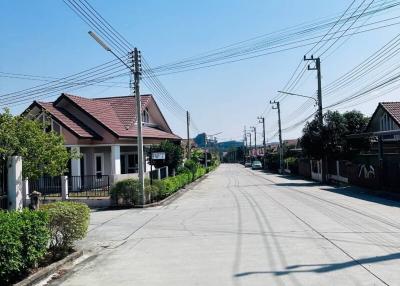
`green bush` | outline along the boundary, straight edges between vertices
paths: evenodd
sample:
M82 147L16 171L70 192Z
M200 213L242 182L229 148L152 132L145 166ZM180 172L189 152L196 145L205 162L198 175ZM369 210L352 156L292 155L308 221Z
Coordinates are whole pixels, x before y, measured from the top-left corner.
M70 251L73 246L73 243L77 240L82 239L86 236L89 224L90 212L89 207L85 204L73 202L56 202L48 204L42 206L41 209L48 213L49 221L49 226L51 235L50 244L50 250L54 253L52 254L62 255Z
M139 181L136 179L126 179L116 183L112 188L111 191L111 197L116 204L123 205L138 204L140 199L139 194Z
M21 212L0 212L0 281L6 284L11 282L31 267L36 267L45 254L47 249L47 245L49 240L48 217L46 213L41 211L30 211L26 209Z

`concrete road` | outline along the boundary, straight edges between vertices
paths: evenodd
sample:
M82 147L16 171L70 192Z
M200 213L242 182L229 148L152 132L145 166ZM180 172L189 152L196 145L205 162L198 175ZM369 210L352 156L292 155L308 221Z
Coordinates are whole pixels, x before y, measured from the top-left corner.
M96 254L90 260L78 265L62 279L54 281L54 285L247 285L400 285L400 205L395 203L354 192L349 188L322 187L311 182L248 170L240 165L221 165L217 170L196 186L168 206L142 210L125 210L96 212L92 214L89 237L81 243L81 248L94 250Z

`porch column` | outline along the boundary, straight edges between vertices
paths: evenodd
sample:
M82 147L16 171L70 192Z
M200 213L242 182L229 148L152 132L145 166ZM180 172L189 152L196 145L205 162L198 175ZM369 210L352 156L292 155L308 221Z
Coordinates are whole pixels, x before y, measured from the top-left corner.
M119 175L121 174L121 170L120 153L120 146L118 145L113 145L115 146L111 146L111 175Z
M81 159L79 158L75 159L71 159L71 175L74 176L80 176L81 174L81 165L80 163ZM72 147L71 148L71 153L74 154L80 154L80 147L78 146L74 146Z

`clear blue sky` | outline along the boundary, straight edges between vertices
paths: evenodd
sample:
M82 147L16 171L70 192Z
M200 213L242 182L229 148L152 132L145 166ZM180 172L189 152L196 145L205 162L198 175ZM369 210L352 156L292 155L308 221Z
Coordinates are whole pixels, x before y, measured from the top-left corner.
M338 14L345 10L351 1L338 0L334 1L308 0L301 1L277 0L272 1L260 0L247 1L243 0L167 1L91 0L92 5L122 34L140 49L153 66L163 64L249 38L308 21ZM255 125L257 115L261 114L270 100L289 78L307 48L302 48L290 51L212 68L165 76L160 79L175 99L184 107L190 111L199 129L210 133L223 131L219 140L238 139L242 136L243 125ZM111 60L112 56L104 51L87 35L88 27L60 0L1 0L0 5L0 72L7 72L62 77ZM355 65L397 34L398 26L353 37L322 64L323 84L333 80ZM127 88L89 87L73 93L81 96L96 97L126 95L130 92ZM39 82L0 77L0 94L31 87ZM290 113L306 100L299 98L289 98L282 103L283 128L297 121ZM394 92L355 107L368 115L372 113L379 101L397 100L398 94ZM161 105L173 130L181 136L185 136L185 125ZM311 75L298 92L311 95L316 87L315 75ZM277 127L276 112L267 112L267 130L270 136ZM302 127L284 134L285 139L299 137ZM13 113L19 113L30 104L10 107ZM55 99L59 94L55 94L47 100Z

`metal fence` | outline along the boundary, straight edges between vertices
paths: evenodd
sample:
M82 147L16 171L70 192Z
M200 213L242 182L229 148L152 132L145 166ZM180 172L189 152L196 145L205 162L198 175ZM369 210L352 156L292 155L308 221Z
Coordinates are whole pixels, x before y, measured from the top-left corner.
M52 177L48 176L44 176L36 180L29 180L29 193L31 193L35 191L41 193L42 197L46 198L47 197L61 197L61 178L60 176Z
M68 179L68 191L70 197L106 197L110 195L110 181L108 175L87 175L85 176L70 176Z

